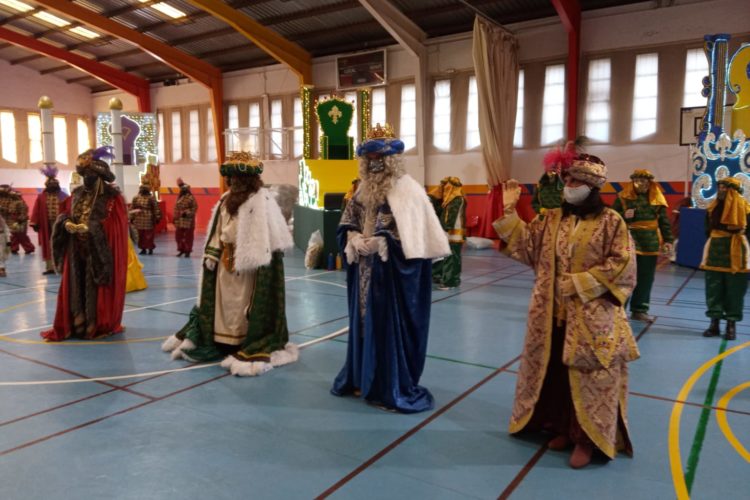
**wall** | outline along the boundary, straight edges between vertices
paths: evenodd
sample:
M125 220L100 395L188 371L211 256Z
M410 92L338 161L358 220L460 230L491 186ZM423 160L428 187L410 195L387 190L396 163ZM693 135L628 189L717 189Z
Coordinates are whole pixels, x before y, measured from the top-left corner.
M40 96L47 95L53 100L54 112L79 115L91 115L93 108L92 98L89 88L78 84L67 84L64 80L51 75L41 75L36 71L20 65L12 65L6 61L0 59L0 109L16 109L32 111L39 111L37 106ZM0 168L0 183L12 183L16 186L41 186L44 179L36 169L6 168ZM17 131L18 133L27 133L24 131ZM68 182L66 176L63 182Z

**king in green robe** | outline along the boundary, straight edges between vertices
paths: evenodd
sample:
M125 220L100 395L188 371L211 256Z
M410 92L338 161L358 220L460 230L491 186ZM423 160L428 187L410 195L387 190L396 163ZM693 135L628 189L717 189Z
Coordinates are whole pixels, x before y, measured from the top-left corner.
M296 361L298 356L297 347L290 343L285 312L285 296L283 251L292 247L292 239L281 211L271 194L263 186L259 175L262 171L262 164L245 153L235 153L221 168L221 172L228 180L230 191L224 194L214 209L204 250L204 266L200 281L200 292L197 305L193 307L187 324L178 332L165 341L162 348L172 353L172 358L198 362L212 361L224 357L221 365L235 375L244 376L259 375L275 367Z

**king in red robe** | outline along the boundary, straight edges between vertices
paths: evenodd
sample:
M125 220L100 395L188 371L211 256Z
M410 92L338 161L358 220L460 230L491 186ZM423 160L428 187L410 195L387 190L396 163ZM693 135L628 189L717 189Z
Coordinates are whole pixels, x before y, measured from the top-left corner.
M37 232L39 245L42 249L42 255L45 262L46 268L43 274L55 274L54 261L53 262L51 240L53 227L56 220L61 211L62 203L69 197L61 189L58 179L56 177L58 170L55 166L47 166L39 170L47 177L44 191L38 195L32 210L30 221L31 227Z
M61 341L71 337L90 339L122 332L121 320L124 308L127 269L128 227L126 204L118 188L112 184L115 178L108 165L102 158L112 156L106 147L79 154L76 170L83 178L84 184L73 191L70 202L63 204L63 211L54 226L52 233L53 256L57 269L62 271L62 276L53 329L41 333L43 338L52 341Z

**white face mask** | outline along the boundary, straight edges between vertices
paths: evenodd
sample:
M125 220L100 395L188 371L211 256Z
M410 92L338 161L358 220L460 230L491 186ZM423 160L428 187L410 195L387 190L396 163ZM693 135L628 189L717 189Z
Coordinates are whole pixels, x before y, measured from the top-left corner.
M585 184L577 187L571 187L565 186L563 193L565 200L569 203L574 205L578 205L582 203L589 195L591 191L591 187Z

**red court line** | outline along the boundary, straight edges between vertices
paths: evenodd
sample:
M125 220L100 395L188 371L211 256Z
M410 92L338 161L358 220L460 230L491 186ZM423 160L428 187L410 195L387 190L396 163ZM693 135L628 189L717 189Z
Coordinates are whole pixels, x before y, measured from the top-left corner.
M332 494L394 449L430 423L435 420L479 388L486 383L505 370L519 359L520 355L507 363L490 374L447 404L435 412L401 436L364 462L340 480L315 498L320 499L326 498Z
M0 348L0 353L4 353L13 357L27 361L63 372L84 379L90 379L93 378L71 370L38 360L10 352ZM99 384L136 395L148 399L154 399L154 396L147 395L139 392L127 389L128 386L120 386L103 381L93 381Z
M673 302L678 295L692 278L697 273L698 269L693 269L689 276L687 277L683 283L675 292L666 304L668 307Z
M15 423L37 416L55 411L85 401L116 391L117 389L113 388L108 390L81 398L46 409L38 411L34 413L15 418L4 422L0 422L0 427ZM153 376L128 384L122 387L130 387L165 375L167 374L161 374Z
M143 407L198 387L230 375L228 372L179 390L173 392L138 404L98 418L91 420L70 428L27 442L15 447L0 452L0 457L25 448L38 444L79 429L84 428L108 419Z
M511 494L523 480L526 476L546 452L548 449L546 441L524 466L518 474L498 497L499 500L503 500L509 498Z

